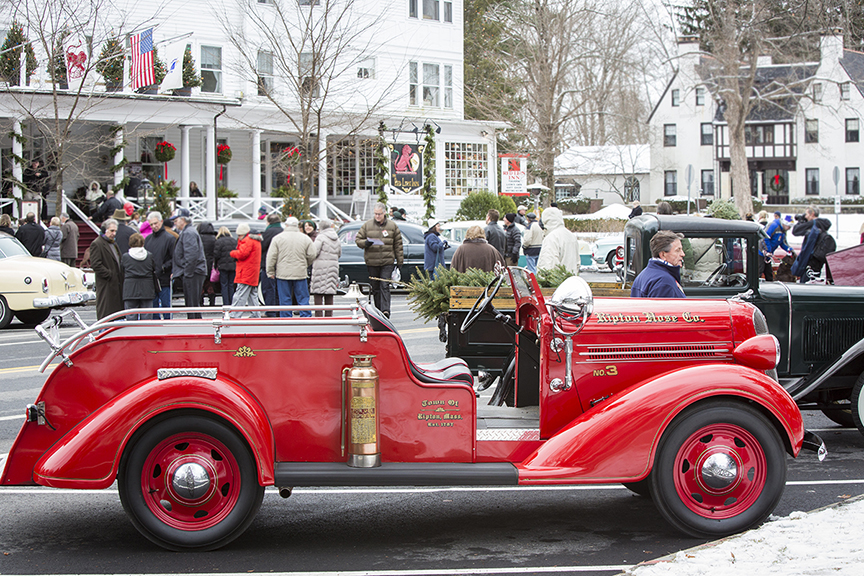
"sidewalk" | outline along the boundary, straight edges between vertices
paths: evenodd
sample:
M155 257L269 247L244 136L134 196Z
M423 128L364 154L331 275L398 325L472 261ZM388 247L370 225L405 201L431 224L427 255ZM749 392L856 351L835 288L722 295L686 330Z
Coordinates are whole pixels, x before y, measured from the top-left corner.
M794 512L784 518L772 517L758 528L634 566L623 573L629 576L725 576L806 575L810 576L833 575L864 575L864 494L811 512Z

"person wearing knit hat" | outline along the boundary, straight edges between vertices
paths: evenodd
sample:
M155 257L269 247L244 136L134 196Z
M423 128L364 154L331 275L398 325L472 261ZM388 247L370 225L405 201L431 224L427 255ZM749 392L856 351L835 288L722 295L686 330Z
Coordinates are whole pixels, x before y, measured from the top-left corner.
M237 227L237 242L236 249L229 252L230 257L236 260L234 280L235 290L231 303L232 307L252 307L257 306L257 287L259 283L262 248L261 249L262 238L261 234L251 234L249 223L241 222ZM232 318L242 317L242 311L236 310L230 313ZM260 312L252 311L251 317L256 318L260 317Z
M521 246L521 234L516 224L516 213L507 213L505 216L504 228L505 236L505 243L504 258L508 266L517 266L519 258Z

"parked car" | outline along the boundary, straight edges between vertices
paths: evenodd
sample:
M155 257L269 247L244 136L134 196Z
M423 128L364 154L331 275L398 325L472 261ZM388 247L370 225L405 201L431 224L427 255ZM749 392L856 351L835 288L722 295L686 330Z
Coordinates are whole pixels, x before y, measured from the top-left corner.
M15 317L24 324L37 324L47 319L53 309L70 306L83 305L95 299L95 294L92 290L93 278L89 278L83 271L54 260L32 256L22 244L13 236L0 232L0 329L6 328Z
M820 438L804 430L801 414L788 394L766 372L778 362L776 339L761 329L754 306L736 300L678 301L610 299L594 301L586 283L577 276L561 286L547 304L532 273L513 267L486 288L462 326L466 329L481 315L495 315L491 302L501 287L509 284L516 318L507 322L520 340L515 381L510 390L496 390L501 406L479 406L465 362L455 359L424 366L413 362L397 329L377 310L356 300L329 318L231 318L217 310L204 319L117 321L102 319L61 343L54 341L42 368L61 357L31 405L0 476L2 487L37 484L62 489L104 489L117 482L120 499L134 526L153 543L172 550L208 550L224 546L244 532L262 504L265 486L275 486L285 498L298 486L354 486L553 485L623 483L636 492L650 494L661 516L677 529L698 538L714 538L745 530L764 521L777 505L785 488L787 455L795 457L804 447L825 452ZM120 369L107 358L135 358Z
M343 225L337 232L342 246L342 254L339 261L340 271L340 278L347 278L349 282L368 283L368 274L364 258L364 250L356 245L355 238L363 222L357 221ZM424 233L428 229L419 225L403 221L396 221L403 238L403 265L401 269L401 276L403 281L408 282L416 270L423 271L424 261ZM445 250L445 265L449 268L451 259L460 242L448 242L451 246Z
M760 311L759 322L764 322L769 332L779 339L781 355L777 370L779 381L803 409L816 409L843 426L857 426L864 433L862 422L864 377L864 287L857 287L771 282L759 279L758 242L766 236L761 226L751 222L680 216L660 216L650 214L631 219L626 226L626 277L628 286L646 265L650 257L650 240L658 230L670 230L684 235L685 260L681 283L688 297L705 298L734 298L754 304Z
M622 265L624 260L624 234L598 238L592 246L592 259L599 266L606 265L610 270L614 271L616 267Z

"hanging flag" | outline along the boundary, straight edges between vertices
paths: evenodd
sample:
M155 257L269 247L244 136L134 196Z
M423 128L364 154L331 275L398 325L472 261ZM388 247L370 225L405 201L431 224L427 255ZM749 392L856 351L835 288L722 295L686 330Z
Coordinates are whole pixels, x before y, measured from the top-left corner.
M132 89L136 90L143 87L155 84L155 79L153 63L153 44L152 27L139 34L133 35L131 39L132 65L131 71L132 83Z
M160 90L165 91L173 89L178 89L183 87L183 61L186 45L186 39L172 44L165 48L165 57L167 72L163 80L160 85Z
M67 77L67 83L70 90L77 91L80 87L86 72L89 58L86 49L86 45L83 39L75 36L69 36L64 41L63 48Z

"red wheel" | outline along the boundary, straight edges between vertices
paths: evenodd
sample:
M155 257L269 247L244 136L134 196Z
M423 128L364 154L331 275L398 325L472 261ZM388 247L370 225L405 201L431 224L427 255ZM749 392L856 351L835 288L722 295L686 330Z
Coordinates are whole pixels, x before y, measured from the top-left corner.
M168 419L158 423L137 438L124 455L119 485L123 505L136 527L153 542L173 550L212 549L225 545L242 533L254 517L263 497L263 487L258 484L255 463L243 440L230 428L221 423L202 416L195 415Z
M761 523L774 509L785 485L786 467L783 445L776 430L762 414L747 405L730 402L711 402L697 405L676 418L661 440L651 477L651 493L658 508L672 525L693 536L711 538L736 533Z

